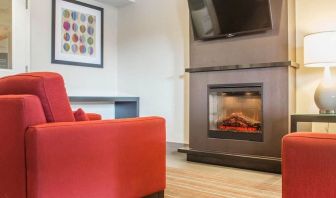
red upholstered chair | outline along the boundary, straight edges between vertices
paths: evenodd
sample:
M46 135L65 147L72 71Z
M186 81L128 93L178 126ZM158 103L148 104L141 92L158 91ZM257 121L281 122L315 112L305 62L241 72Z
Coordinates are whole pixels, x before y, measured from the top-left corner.
M55 73L30 73L0 78L0 198L113 198L132 198L148 196L157 192L156 197L162 196L165 188L165 122L162 118L156 117L114 120L100 120L99 115L87 115L92 121L76 122L68 100L62 77Z
M282 160L283 198L336 198L336 134L306 133L293 133L283 137Z

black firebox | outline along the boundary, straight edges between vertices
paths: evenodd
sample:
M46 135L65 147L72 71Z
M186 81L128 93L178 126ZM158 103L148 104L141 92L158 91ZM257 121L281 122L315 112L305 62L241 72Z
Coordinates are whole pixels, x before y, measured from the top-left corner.
M250 84L235 84L213 85L208 85L208 137L214 138L241 140L263 142L263 87L262 83L252 83Z

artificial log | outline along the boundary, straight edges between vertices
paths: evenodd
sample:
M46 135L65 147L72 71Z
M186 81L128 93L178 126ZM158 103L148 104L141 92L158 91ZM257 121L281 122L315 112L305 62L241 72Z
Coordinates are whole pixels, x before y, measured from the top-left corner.
M249 129L249 132L251 129L255 129L255 131L259 131L261 128L261 122L257 121L246 116L241 113L233 113L228 117L223 120L218 122L218 128L222 129L235 127L245 129L243 128Z

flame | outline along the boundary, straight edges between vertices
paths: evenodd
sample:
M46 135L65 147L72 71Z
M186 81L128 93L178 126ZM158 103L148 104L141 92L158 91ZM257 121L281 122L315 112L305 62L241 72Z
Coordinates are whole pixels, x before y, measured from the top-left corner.
M251 127L240 127L224 126L219 126L219 129L225 131L233 131L240 132L253 133L260 132L257 128Z

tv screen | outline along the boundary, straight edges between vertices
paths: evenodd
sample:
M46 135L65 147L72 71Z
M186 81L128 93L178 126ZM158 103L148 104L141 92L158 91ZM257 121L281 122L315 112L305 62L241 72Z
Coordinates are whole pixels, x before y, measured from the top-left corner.
M228 38L241 35L266 31L272 29L272 20L269 0L188 0L189 4L191 18L195 37L198 40L204 40L217 38L221 37Z

